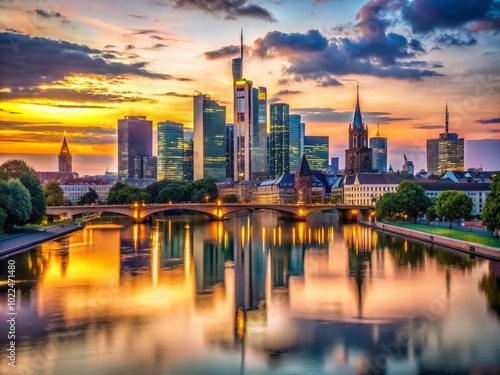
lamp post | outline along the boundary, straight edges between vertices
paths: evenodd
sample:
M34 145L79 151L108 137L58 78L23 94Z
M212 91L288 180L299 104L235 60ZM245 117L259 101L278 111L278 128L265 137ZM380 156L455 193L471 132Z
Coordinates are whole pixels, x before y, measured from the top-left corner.
M209 200L209 195L205 195L205 198L207 205Z

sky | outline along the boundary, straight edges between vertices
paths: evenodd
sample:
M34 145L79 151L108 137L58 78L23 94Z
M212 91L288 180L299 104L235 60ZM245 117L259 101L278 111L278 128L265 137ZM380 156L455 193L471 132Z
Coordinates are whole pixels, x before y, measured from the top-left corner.
M425 139L436 138L444 129L446 102L450 113L450 131L466 139L465 166L500 170L500 0L111 0L106 1L46 0L0 0L0 163L14 157L24 159L38 170L55 170L64 130L74 157L73 169L81 174L94 174L117 170L117 119L130 115L145 115L155 123L169 119L193 127L193 96L197 91L207 94L227 108L227 123L233 123L231 60L239 55L240 30L244 33L244 77L267 89L269 103L284 102L290 104L290 113L302 115L307 135L329 135L331 156L338 156L343 167L349 124L355 108L357 81L360 86L360 107L372 138L379 124L380 134L388 138L388 160L396 171L402 167L404 154L414 162L416 171L426 167Z

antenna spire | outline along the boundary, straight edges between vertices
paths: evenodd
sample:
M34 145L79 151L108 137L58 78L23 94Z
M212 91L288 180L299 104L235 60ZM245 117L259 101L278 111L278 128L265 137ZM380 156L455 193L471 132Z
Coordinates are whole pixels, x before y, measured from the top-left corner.
M377 130L376 137L380 137L379 128L379 124L377 124Z
M445 132L448 133L449 129L449 116L447 100L446 99L446 103L445 120Z

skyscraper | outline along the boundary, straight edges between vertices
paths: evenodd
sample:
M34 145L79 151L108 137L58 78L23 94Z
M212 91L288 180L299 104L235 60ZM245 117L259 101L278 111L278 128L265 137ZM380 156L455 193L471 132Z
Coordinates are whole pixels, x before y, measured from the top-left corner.
M193 163L193 154L194 156L193 148L194 150L193 143L194 145L193 137L193 133L192 129L184 129L184 138L183 142L184 154L184 181L193 181L194 170Z
M277 178L284 173L290 173L289 152L290 141L289 124L289 105L284 103L270 104L270 153L269 170L270 178Z
M143 158L152 157L152 120L146 120L147 116L125 116L125 119L118 119L118 172L119 178L144 178L143 167Z
M404 163L402 167L402 173L414 174L414 165L412 161L408 160L408 159L405 153L404 156Z
M301 115L289 115L289 137L290 141L289 150L289 171L296 171L303 152L303 148L304 134L302 134L303 127L301 121Z
M331 160L329 170L330 173L337 173L339 170L339 157L332 157Z
M226 114L226 110L225 106L221 106L207 95L199 94L194 96L194 132L193 155L194 180L206 178L213 178L219 181L225 181L226 173L226 166L225 137L226 127L225 122Z
M164 179L172 181L182 181L184 178L184 145L183 124L170 121L158 122L157 141L158 150L157 165L157 177L158 181L164 180Z
M251 171L251 180L266 179L268 176L267 151L267 89L264 87L253 88L253 120L252 130Z
M458 133L449 133L449 116L448 107L446 104L445 117L445 133L440 133L438 139L427 139L427 165L428 173L442 174L449 170L464 170L464 138L458 138Z
M368 127L361 115L359 100L359 83L357 86L357 98L355 111L353 120L349 125L349 147L345 152L345 175L348 176L360 172L371 172L372 168L372 150L368 146Z
M226 179L234 179L234 124L226 124L225 140L226 148L225 147L226 155Z
M379 172L383 172L383 173L387 172L387 138L380 136L379 130L379 126L377 123L377 132L375 137L370 138L370 147L372 150L372 165L373 171Z
M241 34L240 57L232 60L232 65L234 96L234 145L235 149L234 154L235 159L234 166L234 181L251 180L252 146L252 127L253 123L252 119L253 113L252 81L247 80L243 78L243 34Z
M319 172L328 170L329 146L329 136L304 136L304 154L308 161L309 166L311 170Z
M66 132L64 132L64 136L60 152L58 156L59 172L72 172L72 156L69 149L66 138Z

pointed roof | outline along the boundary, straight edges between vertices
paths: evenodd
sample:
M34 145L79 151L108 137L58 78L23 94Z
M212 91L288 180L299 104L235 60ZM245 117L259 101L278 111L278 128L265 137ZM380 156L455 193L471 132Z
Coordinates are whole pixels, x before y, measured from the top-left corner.
M406 154L404 152L404 159L405 165L408 161Z
M297 171L296 173L301 176L312 176L312 173L309 164L305 155L302 155L302 157L298 165Z
M64 132L64 136L60 152L60 155L70 155L70 152L66 138L66 132Z
M355 111L354 116L353 123L356 128L361 129L363 124L363 122L360 109L359 100L359 83L358 81L357 88L357 99Z
M445 132L448 133L449 131L449 118L448 105L446 100L445 118Z

